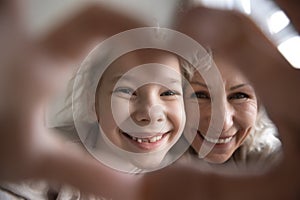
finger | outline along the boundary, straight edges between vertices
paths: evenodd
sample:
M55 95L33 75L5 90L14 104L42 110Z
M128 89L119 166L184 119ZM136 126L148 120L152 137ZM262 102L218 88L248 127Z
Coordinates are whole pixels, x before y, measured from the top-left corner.
M210 9L202 7L197 7L187 11L182 17L178 25L178 29L182 32L193 38L203 46L212 50L213 52L222 50L229 48L233 51L236 49L238 40L238 46L247 38L243 38L246 36L245 31L242 26L241 18L241 14L233 12L220 10ZM225 54L225 51L221 52Z
M129 29L145 26L143 23L135 19L131 18L124 14L119 13L97 5L92 5L85 8L74 16L59 26L53 31L40 41L42 47L47 50L52 54L62 56L72 57L76 57L79 55L83 55L94 40L98 42L105 38Z
M109 199L117 199L132 200L137 199L136 195L139 183L139 177L117 171L105 166L88 155L83 153L82 149L68 148L65 146L61 146L55 150L49 151L40 159L38 170L35 177L41 177L50 180L58 181L62 183L66 183L80 189L81 192L90 193Z
M200 7L192 10L183 18L182 25L182 30L189 34L201 44L208 46L212 49L213 54L217 54L231 63L231 64L240 68L253 84L257 92L267 109L271 118L279 128L279 131L293 128L295 130L281 135L284 143L288 145L288 139L293 138L296 145L300 140L299 134L292 134L297 132L297 122L299 118L297 113L294 109L299 110L300 106L298 103L300 99L300 95L294 92L295 86L300 84L299 72L292 68L290 64L286 61L276 48L254 23L248 18L242 15L226 11L220 11ZM293 105L292 111L289 105Z

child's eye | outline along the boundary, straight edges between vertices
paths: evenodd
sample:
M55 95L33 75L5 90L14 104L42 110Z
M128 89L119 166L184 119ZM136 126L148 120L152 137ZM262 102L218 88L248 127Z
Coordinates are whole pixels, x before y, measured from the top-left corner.
M173 90L169 90L164 92L159 96L171 96L178 95L178 92L172 91Z
M203 99L210 99L210 97L208 93L207 92L199 91L198 92L192 93L190 97L192 98Z
M250 98L249 95L246 94L241 92L239 92L229 95L228 99L230 100L239 99L246 99Z
M114 93L122 93L130 95L136 95L135 91L133 89L124 87L125 88L122 87L120 88L115 89Z

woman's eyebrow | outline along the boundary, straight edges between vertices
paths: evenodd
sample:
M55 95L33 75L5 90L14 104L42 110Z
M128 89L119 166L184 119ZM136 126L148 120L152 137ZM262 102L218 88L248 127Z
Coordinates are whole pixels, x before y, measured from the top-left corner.
M208 89L208 86L205 84L201 82L197 81L191 81L190 84L192 84L199 85Z
M251 85L247 83L242 83L244 84L240 84L235 86L230 87L229 91L230 90L231 91L242 87L249 86L252 88L252 86Z
M252 88L253 87L249 84L247 83L243 83L235 86L233 86L229 89L230 91L243 87L248 86ZM197 81L191 81L190 84L192 84L199 85L208 89L208 86L205 84L201 82Z

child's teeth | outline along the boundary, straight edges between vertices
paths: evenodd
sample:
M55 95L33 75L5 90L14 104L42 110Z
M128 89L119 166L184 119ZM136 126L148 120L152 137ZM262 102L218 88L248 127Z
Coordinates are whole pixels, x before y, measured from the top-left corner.
M144 138L143 140L142 138L142 142L148 142L148 139Z
M162 135L158 135L160 136L156 136L156 140L160 140L162 137Z
M153 143L162 139L162 135L158 135L160 136L155 136L151 138L140 138L132 137L132 140L139 142L137 143L142 143L146 142L149 143Z
M150 138L150 143L152 143L157 141L157 137L154 137Z

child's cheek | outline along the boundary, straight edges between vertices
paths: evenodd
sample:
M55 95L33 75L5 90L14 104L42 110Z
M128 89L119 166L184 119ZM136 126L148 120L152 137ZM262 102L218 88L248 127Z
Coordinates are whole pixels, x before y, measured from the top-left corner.
M111 112L114 121L118 127L122 126L122 124L123 124L129 120L131 120L130 106L130 101L129 99L121 98L117 96L113 96L111 100ZM126 130L122 130L125 131L126 133ZM133 121L132 122L133 124Z

